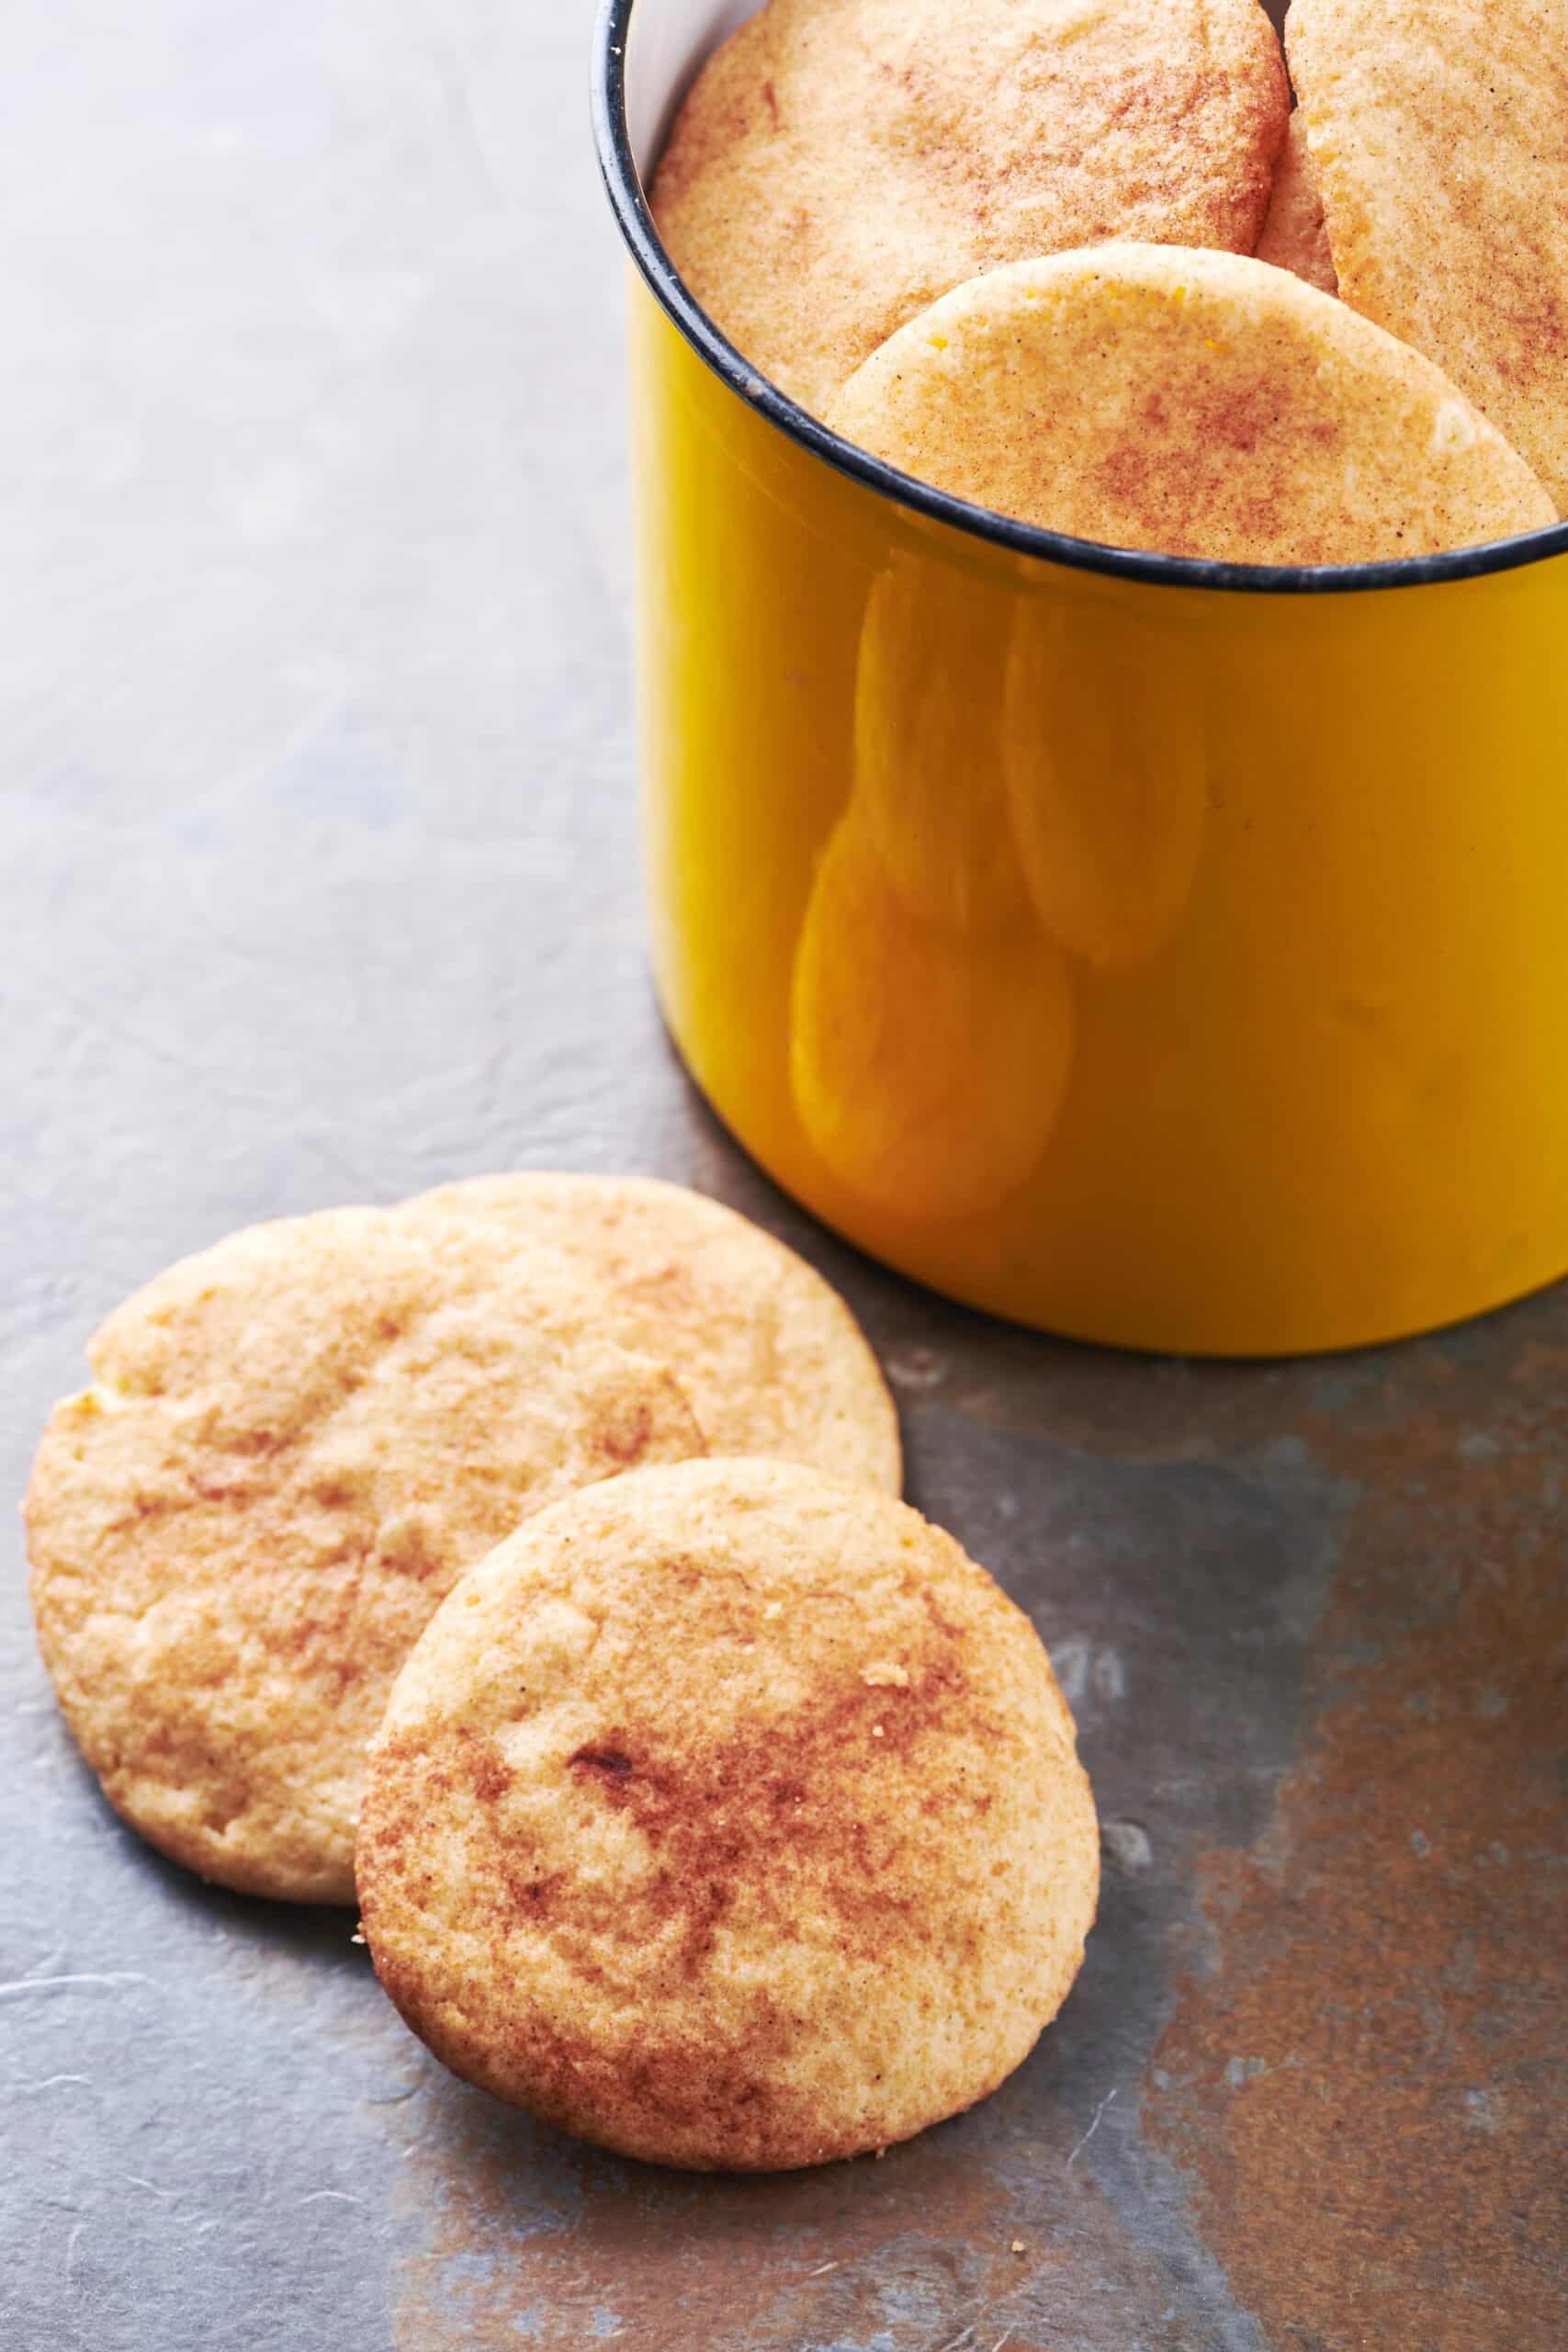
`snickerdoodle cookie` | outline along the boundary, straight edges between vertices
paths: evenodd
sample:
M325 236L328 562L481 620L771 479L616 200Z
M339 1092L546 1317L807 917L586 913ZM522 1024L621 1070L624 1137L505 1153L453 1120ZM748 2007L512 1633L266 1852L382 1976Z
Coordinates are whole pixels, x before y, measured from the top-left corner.
M772 0L712 57L687 97L660 164L651 197L660 233L691 291L754 368L815 413L888 335L953 286L1006 262L1119 237L1252 251L1269 199L1271 166L1286 128L1289 96L1278 39L1255 0Z
M27 1509L39 1640L70 1726L113 1805L155 1846L209 1878L246 1893L346 1902L366 1747L400 1662L458 1575L543 1502L637 1464L702 1453L700 1427L671 1374L605 1337L614 1313L604 1295L555 1253L490 1224L412 1230L389 1213L350 1208L246 1230L165 1272L110 1317L90 1345L94 1386L57 1407L38 1453Z
M897 1493L903 1481L897 1417L878 1365L847 1306L814 1270L780 1241L720 1203L672 1183L643 1177L525 1172L475 1179L446 1186L408 1204L416 1217L431 1212L494 1217L520 1235L545 1241L608 1289L618 1311L615 1336L671 1366L690 1397L711 1453L788 1459Z
M1012 265L955 289L884 344L829 406L833 428L905 471L995 511L1081 538L1124 548L1269 565L1342 564L1420 555L1510 537L1553 522L1553 502L1518 453L1437 367L1348 306L1286 271L1233 254L1127 243Z
M1568 513L1568 0L1294 0L1286 21L1286 40L1342 298L1441 367L1529 461L1563 513Z
M695 2169L782 2170L883 2147L978 2100L1020 2064L1064 1999L1080 1965L1099 1887L1096 1817L1070 1717L1032 1625L953 1541L897 1501L790 1465L716 1460L640 1473L591 1490L534 1519L477 1568L437 1613L399 1678L374 1751L357 1853L364 1927L381 1981L412 2027L462 2076L558 2124L623 2153Z

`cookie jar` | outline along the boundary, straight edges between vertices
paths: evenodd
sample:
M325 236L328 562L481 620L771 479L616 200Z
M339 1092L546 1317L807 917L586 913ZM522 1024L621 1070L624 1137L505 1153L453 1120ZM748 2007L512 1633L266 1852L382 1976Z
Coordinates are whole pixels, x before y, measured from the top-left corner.
M701 61L752 8L732 0L607 0L594 51L599 157L631 263L632 477L637 511L642 793L655 975L670 1029L697 1083L740 1142L798 1201L873 1255L960 1300L1069 1336L1159 1351L1250 1355L1347 1348L1442 1325L1513 1298L1568 1271L1568 526L1480 549L1380 566L1270 571L1103 548L1006 521L903 477L838 439L757 377L689 297L661 249L643 193L673 110Z

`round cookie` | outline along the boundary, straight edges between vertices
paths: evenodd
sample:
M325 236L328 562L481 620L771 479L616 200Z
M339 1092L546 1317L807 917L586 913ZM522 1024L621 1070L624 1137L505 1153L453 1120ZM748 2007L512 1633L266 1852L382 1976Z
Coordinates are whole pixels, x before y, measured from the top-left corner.
M1290 60L1325 209L1327 232L1343 300L1439 365L1530 462L1562 513L1568 513L1568 0L1295 0L1285 24Z
M1257 246L1257 258L1290 271L1333 296L1339 288L1325 224L1323 198L1306 133L1304 116L1298 110L1292 115L1289 131L1277 162L1269 206Z
M684 1188L648 1178L525 1172L453 1183L408 1204L410 1214L484 1215L560 1250L614 1296L618 1339L671 1364L691 1400L711 1453L787 1459L897 1494L903 1483L897 1415L875 1359L844 1302L815 1271L782 1243L727 1206Z
M374 1752L356 1858L364 1928L381 1981L409 2024L456 2073L561 2127L628 2155L695 2169L783 2170L886 2146L980 2099L1022 2061L1077 1975L1098 1896L1097 1819L1068 1713L1032 1625L953 1542L898 1502L787 1464L716 1461L637 1474L539 1515L483 1563L438 1612L399 1678Z
M314 1901L351 1901L354 1833L367 1746L397 1669L445 1593L527 1512L588 1481L703 1451L700 1430L671 1374L604 1337L610 1304L558 1256L488 1226L415 1234L386 1212L350 1209L253 1228L170 1269L111 1316L90 1344L95 1386L57 1407L39 1450L26 1510L39 1643L70 1727L114 1806L153 1845L206 1877L245 1893Z
M1155 23L1144 0L772 0L711 58L686 99L657 171L651 199L660 234L689 288L756 369L815 413L890 334L953 286L1005 262L1119 236L1251 251L1268 203L1272 162L1284 133L1290 99L1277 39L1256 0L1165 0Z
M1343 564L1425 554L1527 532L1554 520L1553 503L1520 457L1435 366L1348 308L1293 276L1247 256L1122 243L1010 266L956 289L885 344L829 407L833 428L908 473L1001 514L1100 544L1257 564Z
M801 1125L831 1177L858 1201L915 1227L960 1222L995 1209L1027 1181L1046 1148L1066 1098L1077 1026L1073 978L1060 947L1031 923L964 938L914 915L891 884L874 842L853 812L841 820L825 850L806 910L792 977L790 1068L793 1097Z

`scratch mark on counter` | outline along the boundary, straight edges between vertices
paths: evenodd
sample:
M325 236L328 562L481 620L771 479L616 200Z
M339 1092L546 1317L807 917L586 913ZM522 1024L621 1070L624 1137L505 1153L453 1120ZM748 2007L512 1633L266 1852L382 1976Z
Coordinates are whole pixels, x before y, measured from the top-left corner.
M1089 2127L1073 2149L1066 2161L1067 2168L1071 2166L1095 2134L1106 2111L1117 2096L1117 2090L1114 2086L1098 2105Z
M138 1972L111 1972L107 1973L77 1973L47 1977L25 1978L0 1984L0 2002L39 1992L50 1992L78 1987L115 1988L133 1984L153 1984L154 1980Z

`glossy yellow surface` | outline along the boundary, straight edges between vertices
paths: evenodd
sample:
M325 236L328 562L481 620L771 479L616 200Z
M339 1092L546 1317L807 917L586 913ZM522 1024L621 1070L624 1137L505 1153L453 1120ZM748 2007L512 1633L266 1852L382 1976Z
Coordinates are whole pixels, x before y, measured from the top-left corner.
M1568 1270L1568 559L1447 586L1331 595L1246 595L1120 582L1010 554L897 507L797 447L705 368L638 281L633 289L634 455L639 512L644 788L657 978L673 1034L697 1080L736 1135L790 1192L866 1250L956 1297L1064 1333L1136 1347L1244 1354L1333 1348L1412 1333L1497 1305Z

